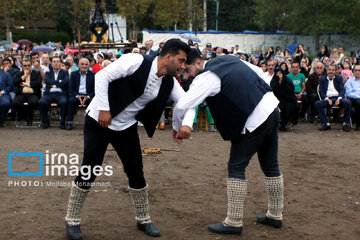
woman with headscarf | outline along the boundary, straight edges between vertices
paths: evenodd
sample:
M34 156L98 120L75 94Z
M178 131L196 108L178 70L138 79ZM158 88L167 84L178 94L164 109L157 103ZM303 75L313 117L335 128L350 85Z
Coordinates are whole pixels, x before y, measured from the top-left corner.
M326 57L330 57L330 55L327 45L323 45L321 46L321 50L318 54L317 56L321 61L322 59L322 58Z
M286 75L282 68L279 67L275 69L274 76L271 81L270 85L273 90L274 95L277 97L280 102L278 106L280 111L280 125L279 130L285 131L289 130L288 123L291 118L297 114L298 110L297 99L294 93L294 86L292 82Z

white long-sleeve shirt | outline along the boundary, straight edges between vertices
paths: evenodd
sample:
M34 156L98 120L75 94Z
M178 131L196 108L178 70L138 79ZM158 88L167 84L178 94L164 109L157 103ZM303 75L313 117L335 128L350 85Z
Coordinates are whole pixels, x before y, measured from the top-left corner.
M144 59L142 55L138 54L125 54L119 59L100 71L95 76L95 96L86 110L90 117L98 121L100 110L108 111L110 110L108 98L108 87L111 82L119 78L123 78L132 74L140 67ZM158 72L158 56L153 61L147 81L145 89L143 94L112 119L109 129L120 131L128 128L137 122L135 116L150 102L156 98L159 92L163 77L164 76L159 77L155 74ZM177 80L173 77L174 85L170 97L175 103L184 93L184 92Z
M206 97L214 96L220 92L221 88L221 79L214 73L210 71L206 71L195 78L192 83L189 90L180 98L174 109L173 116L173 129L177 131L182 126L192 126L195 115L195 107L201 103ZM267 92L247 119L241 134L245 134L247 129L250 133L253 131L263 123L278 105L279 101L272 92ZM246 64L260 77L264 80L264 74L260 68L244 61L242 61Z

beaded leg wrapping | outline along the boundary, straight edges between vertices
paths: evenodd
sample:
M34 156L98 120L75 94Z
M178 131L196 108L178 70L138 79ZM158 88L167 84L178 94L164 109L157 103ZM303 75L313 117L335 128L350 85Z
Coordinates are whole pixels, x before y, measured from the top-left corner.
M240 179L236 178L228 178L227 183L227 187L228 207L227 216L224 222L228 225L234 227L241 227L243 224L243 215L244 203L247 192L247 180Z
M148 191L148 186L147 184L144 188L140 189L134 189L129 187L129 191L132 198L134 204L135 218L136 220L141 221L145 220L150 218L149 214L149 210Z
M268 198L268 210L266 214L267 217L273 219L278 220L282 220L283 207L284 191L284 187L283 178L281 174L279 177L265 177L265 181L266 191Z
M84 202L86 198L89 191L89 189L82 189L77 186L73 181L72 183L72 187L70 193L68 206L67 213L65 220L67 222L71 222L76 221L80 222L81 220L81 214Z

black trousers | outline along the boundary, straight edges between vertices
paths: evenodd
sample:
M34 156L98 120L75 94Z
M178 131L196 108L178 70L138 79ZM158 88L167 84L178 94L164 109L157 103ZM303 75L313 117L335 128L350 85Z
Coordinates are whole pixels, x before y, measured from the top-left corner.
M72 121L73 119L74 113L76 109L76 108L80 103L80 102L77 98L73 97L69 97L68 101L67 116L68 117L67 121ZM90 103L90 99L87 99L86 103L84 104L87 105Z
M33 118L33 111L36 107L38 103L39 99L39 98L36 94L28 93L23 93L25 94L16 95L16 96L13 101L13 104L15 111L19 113L20 117L20 118L24 118L28 120L32 120ZM26 106L24 106L24 102L26 102L29 104Z
M87 173L83 175L80 170L80 174L76 177L75 182L78 186L84 189L89 189L92 182L94 182L96 177L93 173L92 169L96 166L101 166L103 162L104 156L109 143L111 143L115 149L122 162L124 171L128 178L130 187L136 189L144 188L146 184L143 172L142 155L137 129L137 123L122 131L116 131L106 128L100 126L97 121L87 115L85 118L84 133L84 153L82 166L86 166L91 169L90 178L87 180L83 180L88 178Z
M42 122L46 124L49 124L48 110L48 106L51 102L55 102L60 106L61 124L65 124L65 120L67 103L67 98L65 94L61 93L47 93L49 94L43 96L39 101L38 103Z
M360 126L360 99L350 99L352 103L352 105L355 109L354 118L355 116L355 124L356 122L357 126Z
M269 115L268 119L254 131L250 133L248 132L242 136L238 141L234 142L232 141L231 145L230 158L228 164L228 178L236 178L245 179L245 170L254 154L257 153L261 168L266 177L277 177L281 175L278 164L278 135L279 117L279 113L276 108L273 113Z

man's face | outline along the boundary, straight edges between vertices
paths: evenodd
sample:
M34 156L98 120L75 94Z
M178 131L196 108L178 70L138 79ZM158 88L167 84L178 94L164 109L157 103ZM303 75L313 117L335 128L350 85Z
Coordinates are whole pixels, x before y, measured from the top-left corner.
M199 64L199 60L195 60L195 62L191 64L186 64L186 66L183 72L183 75L184 79L192 79L196 77L201 71L202 70L200 65Z
M9 67L10 69L11 65L10 61L6 60L5 59L2 63L3 67L6 68L4 67Z
M328 77L332 79L335 75L336 71L336 67L334 66L329 66L328 69L327 74L328 72Z
M146 41L145 44L146 49L149 50L151 46L151 43L148 41Z
M267 66L267 71L269 72L273 72L275 67L275 62L273 61L268 61Z
M36 62L34 61L40 62L40 58L38 54L37 55L33 55L31 58L32 63Z
M23 61L22 64L23 69L24 73L26 71L31 71L31 68L32 66L30 61Z
M354 75L356 79L360 79L360 65L355 65L354 70Z
M47 54L43 54L41 58L42 58L42 60L43 64L47 65L49 62L49 56Z
M67 57L65 60L70 63L71 67L73 64L73 58L71 57Z
M88 60L86 59L81 59L79 63L80 71L84 73L89 69L89 65L90 65Z
M167 74L171 75L172 76L176 76L183 72L185 68L185 63L187 59L187 55L185 51L181 50L179 50L179 54L172 56L169 52L167 56Z
M317 63L315 69L317 75L320 76L323 74L324 70L324 65L321 63Z
M300 67L298 63L295 63L291 64L291 70L294 75L297 75L299 73Z
M51 63L54 70L59 70L61 66L60 58L55 57L53 58Z

